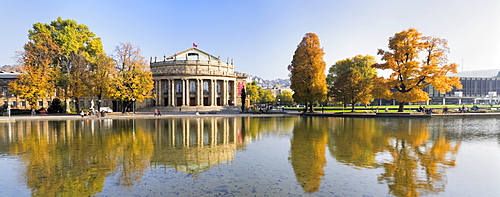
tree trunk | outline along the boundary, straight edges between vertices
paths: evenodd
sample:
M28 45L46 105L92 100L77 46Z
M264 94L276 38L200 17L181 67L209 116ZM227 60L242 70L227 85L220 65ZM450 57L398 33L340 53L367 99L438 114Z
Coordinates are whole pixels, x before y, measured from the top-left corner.
M399 105L398 112L404 112L404 102L400 102Z
M310 113L314 113L314 110L312 102L311 104L309 104L310 109Z
M350 105L352 106L351 112L355 112L355 103Z
M79 99L77 98L73 99L75 100L75 109L78 114L80 113Z

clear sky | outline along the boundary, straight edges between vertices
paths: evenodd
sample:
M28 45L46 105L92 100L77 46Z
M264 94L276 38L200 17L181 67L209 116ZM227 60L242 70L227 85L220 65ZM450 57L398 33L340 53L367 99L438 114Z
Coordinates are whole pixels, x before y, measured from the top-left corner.
M211 1L207 0L175 1L164 0L150 1L124 0L120 1L104 0L75 1L69 0L0 0L0 65L11 65L16 63L14 56L28 40L27 35L33 24L38 22L49 23L58 17L74 20L89 27L102 40L106 53L111 54L119 42L129 42L141 48L143 56L147 58L156 56L160 59L165 55L169 56L192 47L192 43L199 45L199 49L223 59L233 58L237 71L267 79L288 78L287 66L291 61L295 50L305 33L312 32L318 35L325 52L324 60L327 64L327 69L337 61L360 54L373 56L380 60L376 54L378 48L387 49L388 39L396 33L411 27L426 35L448 39L450 49L449 60L460 65L459 71L490 69L500 69L500 64L497 60L500 56L500 0L304 0L227 0Z

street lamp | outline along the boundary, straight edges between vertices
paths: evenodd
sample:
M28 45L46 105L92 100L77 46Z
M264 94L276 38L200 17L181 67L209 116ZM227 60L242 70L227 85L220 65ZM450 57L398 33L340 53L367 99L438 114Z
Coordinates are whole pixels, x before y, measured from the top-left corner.
M135 114L135 99L132 99L133 105L133 114Z

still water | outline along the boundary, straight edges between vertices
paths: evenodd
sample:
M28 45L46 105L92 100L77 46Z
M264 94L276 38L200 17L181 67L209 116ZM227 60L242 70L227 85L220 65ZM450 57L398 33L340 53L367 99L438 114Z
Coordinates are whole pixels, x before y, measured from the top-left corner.
M95 119L56 121L21 121L0 123L0 196L232 196L496 196L500 195L500 119L496 118L395 118L279 117L202 117L198 118L146 119Z

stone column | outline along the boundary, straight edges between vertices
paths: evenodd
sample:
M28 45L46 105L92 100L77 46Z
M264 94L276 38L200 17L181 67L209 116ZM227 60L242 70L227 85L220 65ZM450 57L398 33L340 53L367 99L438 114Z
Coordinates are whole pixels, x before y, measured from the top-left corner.
M163 102L164 98L163 100L164 95L164 91L163 91L164 89L163 84L161 79L157 80L157 102L156 100L157 105L162 106L164 101Z
M197 106L201 106L202 104L202 97L203 99L202 95L203 95L202 81L201 79L197 79L197 83L196 88L197 86L196 96L196 100L197 100L196 104Z
M209 90L210 89L209 95L210 97L209 101L210 99L210 104L211 106L215 106L215 101L216 87L215 87L216 85L214 79L211 79L210 86Z
M228 89L227 91L228 86L228 82L227 80L223 80L221 94L221 102L222 100L221 105L223 106L227 106L228 104Z
M174 107L176 105L175 94L175 79L171 79L169 84L171 88L169 90L170 94L169 95L169 99L170 97L169 102L170 106Z
M238 93L237 88L238 90L237 86L237 82L235 81L233 81L233 86L232 95L233 99L232 100L234 106L236 106L237 102L236 103L237 99L237 95Z
M156 98L155 103L156 106L160 105L159 101L161 97L160 94L161 96L159 89L159 80L154 80L155 82L155 90L157 94L155 100Z
M182 106L185 106L189 104L186 101L188 98L185 97L189 97L189 92L185 90L188 90L188 86L187 81L186 79L182 79L182 86L183 84L182 91L183 91L182 94Z

